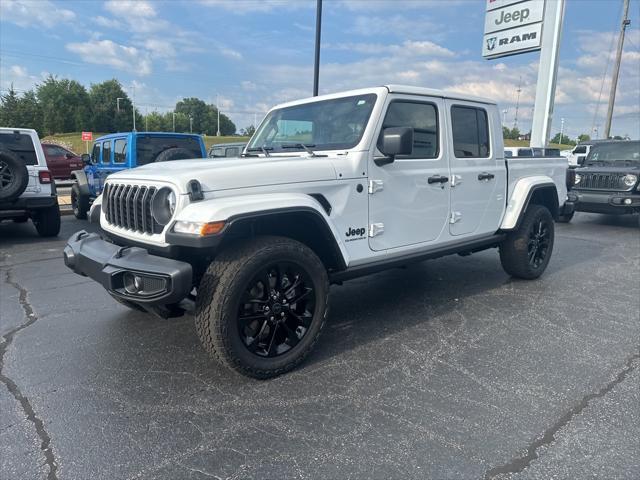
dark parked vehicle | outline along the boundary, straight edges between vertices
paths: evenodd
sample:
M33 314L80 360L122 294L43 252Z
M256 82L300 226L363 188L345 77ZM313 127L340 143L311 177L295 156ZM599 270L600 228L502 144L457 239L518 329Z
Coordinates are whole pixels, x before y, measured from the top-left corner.
M236 143L227 143L214 145L209 149L208 156L212 158L231 157L240 157L247 143L239 142Z
M80 169L83 167L81 157L68 149L56 144L50 143L42 142L42 146L46 160L46 163L54 179L70 179L72 171Z
M568 202L574 204L576 211L609 214L631 214L640 213L640 141L611 141L593 144L581 168L575 169L575 178L574 185L568 196ZM560 219L566 222L571 220L573 213Z

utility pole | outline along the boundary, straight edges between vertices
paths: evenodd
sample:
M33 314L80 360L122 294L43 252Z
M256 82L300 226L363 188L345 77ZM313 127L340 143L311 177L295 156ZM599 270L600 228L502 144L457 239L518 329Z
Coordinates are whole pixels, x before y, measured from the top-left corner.
M564 128L565 119L563 118L561 118L561 124L560 135L560 139L559 144L563 144Z
M120 113L120 100L124 100L124 98L123 97L119 97L115 100L117 100L117 113Z
M254 121L253 123L254 131L257 127L257 114L258 113L254 112Z
M630 24L630 20L628 18L629 0L624 0L624 4L623 11L624 11L618 43L617 49L616 60L613 70L612 81L609 99L607 114L604 132L604 138L607 139L610 137L610 133L617 86L620 68L624 42L626 27Z
M176 113L174 112L172 112L172 118L173 128L173 132L177 131L175 129L175 123Z
M216 97L217 120L217 131L216 136L220 137L220 111L219 98L219 94L217 94Z
M148 127L148 107L145 107L145 131L149 132Z
M317 0L316 25L315 50L314 73L313 96L318 96L319 78L320 47L321 37L321 28L322 6L322 0Z
M503 111L502 109L503 116L502 125L505 126L506 126L506 116L509 110L505 109Z
M135 83L132 83L132 100L133 98L132 104L132 108L133 126L133 130L135 133L136 129L136 124L135 105Z
M522 89L521 88L522 78L520 75L518 87L516 91L517 93L517 98L515 110L514 125L513 129L517 129L518 124L519 102Z
M193 118L190 114L189 116L190 128L190 133L193 133L192 128L193 122Z

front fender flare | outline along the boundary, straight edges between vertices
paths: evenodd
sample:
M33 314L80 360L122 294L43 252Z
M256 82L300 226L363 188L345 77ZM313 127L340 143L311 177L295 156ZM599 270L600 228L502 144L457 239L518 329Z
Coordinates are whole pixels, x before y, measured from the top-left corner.
M71 172L71 178L75 180L78 185L81 194L89 197L91 196L88 181L85 170L77 170Z
M555 189L557 188L552 178L544 175L525 177L518 180L515 185L512 193L509 199L507 207L499 230L512 230L518 227L520 220L528 205L534 192L538 189L552 187Z
M336 227L321 203L310 195L301 193L280 193L276 194L258 194L217 198L200 201L189 204L177 214L174 221L200 222L204 223L211 222L225 221L227 224L221 234L222 235L235 223L247 220L294 213L306 213L315 217L326 230L327 235L334 243L334 248L339 255L341 263L345 266L349 264L349 255Z

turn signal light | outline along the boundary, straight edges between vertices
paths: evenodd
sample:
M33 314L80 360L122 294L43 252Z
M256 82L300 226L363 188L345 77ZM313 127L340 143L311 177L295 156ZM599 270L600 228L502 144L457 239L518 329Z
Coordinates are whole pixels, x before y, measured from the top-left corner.
M200 230L200 235L202 236L213 235L218 233L224 228L225 222L210 222L203 225Z
M174 226L174 231L177 233L183 233L192 235L205 236L214 235L220 233L225 226L225 221L209 222L197 222L177 221Z
M51 184L52 182L51 172L44 170L43 171L39 171L38 175L39 177L39 182L42 184Z

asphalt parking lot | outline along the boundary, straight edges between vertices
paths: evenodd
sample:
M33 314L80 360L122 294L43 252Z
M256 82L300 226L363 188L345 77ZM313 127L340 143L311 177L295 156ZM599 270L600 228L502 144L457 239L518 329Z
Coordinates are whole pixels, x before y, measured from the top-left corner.
M332 287L332 308L327 327L313 354L297 371L270 381L251 380L217 368L200 347L190 317L165 321L129 311L112 300L99 285L69 272L62 263L61 253L66 237L89 224L65 216L59 240L40 240L31 225L0 224L0 333L5 337L0 349L0 479L74 479L327 478L434 479L465 478L636 478L640 468L640 233L637 219L578 214L571 225L557 225L555 252L545 276L535 282L515 281L503 273L495 250L463 258L454 256L384 273Z

